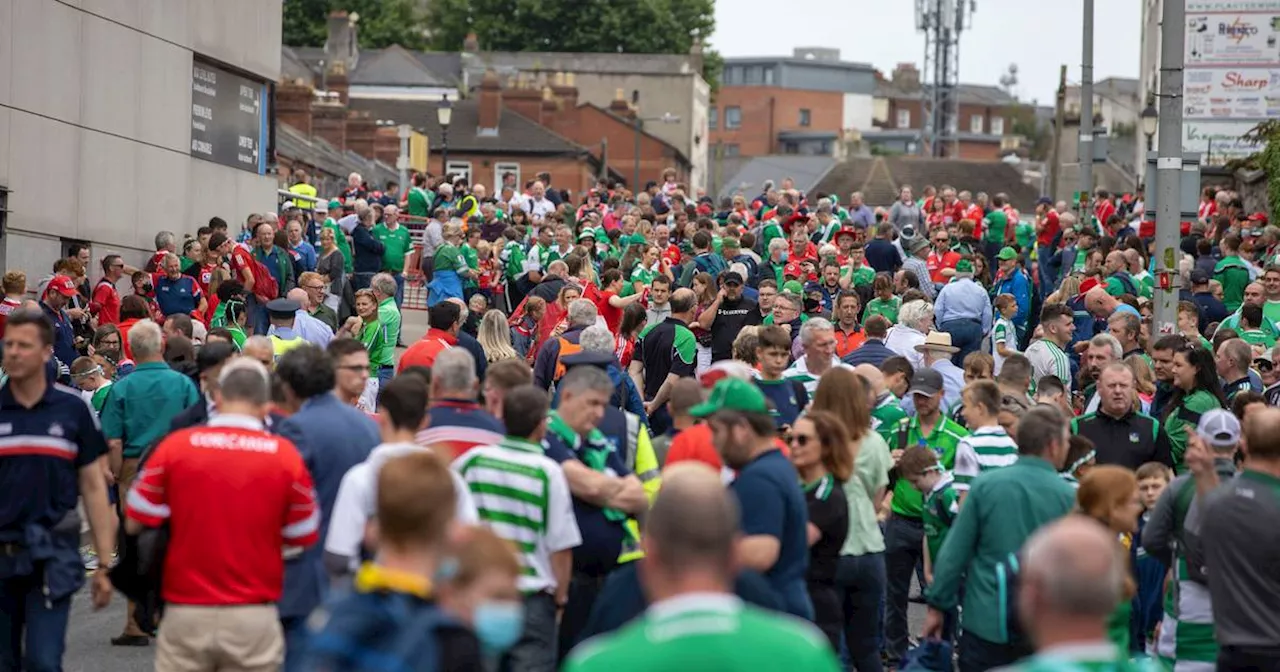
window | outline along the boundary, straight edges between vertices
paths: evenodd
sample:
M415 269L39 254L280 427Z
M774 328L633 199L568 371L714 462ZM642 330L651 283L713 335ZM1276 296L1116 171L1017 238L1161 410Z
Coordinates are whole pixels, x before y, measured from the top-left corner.
M710 107L708 113L708 130L716 130L718 126L718 107Z
M456 177L459 176L466 178L468 184L472 184L471 166L471 162L461 161L449 161L446 166L445 170L446 174L451 174Z
M747 66L745 73L745 83L749 85L752 84L758 84L762 81L761 68L758 66Z
M520 193L522 184L521 179L521 169L519 163L501 162L495 163L494 188L489 193L493 196L499 196L504 185L512 187L514 193Z
M799 109L799 126L806 127L810 126L811 118L811 114L809 109Z
M971 115L970 126L970 133L981 134L984 130L984 119L982 114Z
M774 82L774 67L766 67L764 70L764 85L772 85Z
M736 83L738 67L725 67L723 73L723 79L722 83L725 85L731 85Z
M740 148L738 144L723 144L722 155L725 157L738 157L740 152Z
M896 124L897 128L902 129L911 128L911 117L910 110L906 109L899 109L896 113Z
M741 124L741 111L740 107L734 106L727 106L725 109L725 129L731 130L740 128Z
M783 143L783 154L797 154L799 150L797 143L792 141L788 141Z
M991 119L991 134L997 136L1004 136L1004 118L996 116Z

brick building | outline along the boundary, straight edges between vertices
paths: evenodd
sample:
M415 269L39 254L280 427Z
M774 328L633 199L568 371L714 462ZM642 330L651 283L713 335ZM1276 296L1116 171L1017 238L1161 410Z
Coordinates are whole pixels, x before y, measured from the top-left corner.
M913 63L902 63L894 70L889 80L880 79L876 86L874 118L876 130L863 134L863 139L872 146L888 153L913 155L921 153L926 120L923 116L922 97L929 94L927 88L921 85L919 71ZM960 154L952 158L994 162L1018 144L1012 136L1010 113L1018 101L998 87L960 83L957 88L958 113L954 121Z

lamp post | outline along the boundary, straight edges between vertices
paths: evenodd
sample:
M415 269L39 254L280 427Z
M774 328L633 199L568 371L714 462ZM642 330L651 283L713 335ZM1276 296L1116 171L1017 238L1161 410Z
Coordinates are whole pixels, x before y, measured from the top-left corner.
M640 188L640 167L641 151L642 131L644 122L658 122L666 124L680 123L680 116L669 113L665 113L658 117L643 118L637 115L634 122L635 138L634 177L633 193L637 193Z
M448 129L451 122L452 114L452 106L446 93L437 107L437 121L441 129L442 139L442 176L447 174L448 156Z
M1143 132L1146 137L1146 148L1149 153L1153 148L1153 139L1157 130L1158 120L1158 112L1155 107L1153 98L1149 97L1147 105L1140 114L1140 116Z

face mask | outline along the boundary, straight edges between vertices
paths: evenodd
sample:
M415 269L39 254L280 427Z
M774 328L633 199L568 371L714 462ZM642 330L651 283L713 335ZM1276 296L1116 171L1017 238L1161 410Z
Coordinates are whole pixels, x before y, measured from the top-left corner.
M522 603L516 602L485 601L478 605L474 612L474 630L486 652L493 654L502 654L518 642L523 630L524 607Z
M149 283L144 283L142 286L142 290L145 292L150 292L154 289L152 283L148 282Z

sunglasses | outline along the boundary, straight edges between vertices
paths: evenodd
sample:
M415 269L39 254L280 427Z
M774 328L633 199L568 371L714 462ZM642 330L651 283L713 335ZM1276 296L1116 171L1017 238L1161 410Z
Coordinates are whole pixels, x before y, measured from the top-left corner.
M790 439L791 444L803 447L809 445L810 442L817 443L817 438L808 435L800 434L794 434Z

